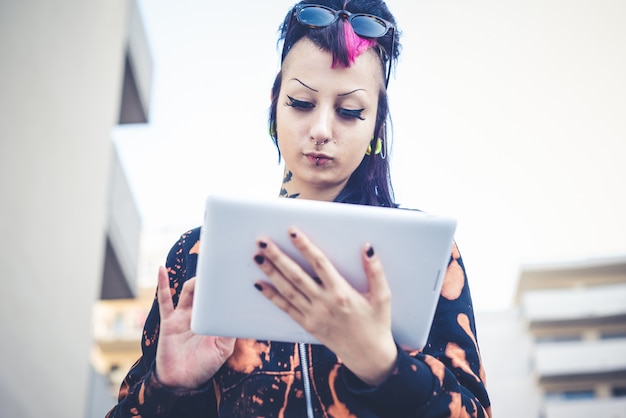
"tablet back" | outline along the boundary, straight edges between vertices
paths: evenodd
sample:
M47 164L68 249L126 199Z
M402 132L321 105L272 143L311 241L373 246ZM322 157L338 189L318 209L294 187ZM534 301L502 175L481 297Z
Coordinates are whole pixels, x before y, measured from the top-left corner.
M361 248L367 242L371 243L382 263L392 294L392 330L397 343L415 349L422 348L426 342L450 255L456 223L453 219L434 216L418 211L296 199L278 198L261 200L212 195L207 198L204 223L202 228L191 326L194 333L266 340L318 343L314 338L255 289L253 283L265 277L253 261L256 240L260 235L268 236L289 255L311 273L311 269L290 242L287 231L290 226L297 226L319 247L334 264L338 271L360 292L368 291L367 279L362 269Z

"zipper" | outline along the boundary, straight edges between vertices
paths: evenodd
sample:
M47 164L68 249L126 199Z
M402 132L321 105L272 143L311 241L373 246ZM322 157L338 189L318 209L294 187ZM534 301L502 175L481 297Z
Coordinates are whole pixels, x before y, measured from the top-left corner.
M302 343L298 343L299 353L302 372L302 377L304 389L307 412L307 418L314 418L312 405L311 386L310 378L309 373L309 368L306 344Z

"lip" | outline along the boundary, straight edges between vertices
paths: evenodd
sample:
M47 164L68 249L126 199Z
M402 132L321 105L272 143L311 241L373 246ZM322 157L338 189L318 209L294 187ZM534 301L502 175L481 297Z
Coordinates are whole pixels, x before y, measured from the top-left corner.
M328 155L323 153L312 152L310 153L305 153L304 156L313 164L317 166L321 166L326 164L327 163L332 160L332 157Z

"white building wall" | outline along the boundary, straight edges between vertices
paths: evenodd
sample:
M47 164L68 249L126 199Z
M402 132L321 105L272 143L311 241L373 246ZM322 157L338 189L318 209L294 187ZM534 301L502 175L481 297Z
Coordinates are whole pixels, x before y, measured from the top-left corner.
M540 397L538 389L532 377L532 340L526 329L526 325L518 309L512 309L487 312L480 312L476 314L477 336L486 373L487 388L492 404L493 417L520 418L534 418L538 417Z
M126 278L131 292L135 293L137 289L137 277L141 230L141 218L119 157L117 150L113 149L113 157L111 161L108 210L109 210L108 235L123 273Z
M90 323L91 309L99 291L106 229L107 192L111 159L110 131L117 118L123 62L127 7L127 0L65 0L61 1L1 0L0 9L0 262L2 269L0 303L0 417L45 417L82 418L86 415L89 372L89 349L92 341Z

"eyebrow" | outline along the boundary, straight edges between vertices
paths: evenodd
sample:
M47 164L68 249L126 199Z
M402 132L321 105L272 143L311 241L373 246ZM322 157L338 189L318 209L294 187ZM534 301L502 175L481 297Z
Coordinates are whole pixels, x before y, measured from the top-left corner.
M300 80L296 78L291 79L296 81L306 88L310 90L315 92L319 92L318 90L314 89L306 84ZM342 93L337 95L338 97L342 97L347 96L354 93L358 91L365 91L365 89L356 89L354 90L346 93Z
M309 89L315 92L318 92L318 90L314 89L311 87L307 85L300 80L296 78L294 78L292 79L298 82L302 85L308 89Z
M337 95L340 97L346 96L354 93L358 91L365 91L365 89L356 89L350 92L339 94Z

